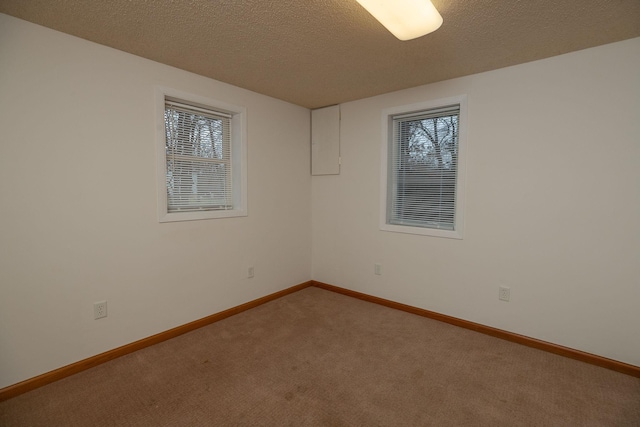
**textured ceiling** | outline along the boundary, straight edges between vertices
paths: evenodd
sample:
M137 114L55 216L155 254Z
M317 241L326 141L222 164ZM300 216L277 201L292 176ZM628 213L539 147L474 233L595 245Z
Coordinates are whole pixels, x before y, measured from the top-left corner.
M415 40L400 42L353 0L0 0L0 12L140 56L310 108L315 108L526 62L612 42L640 36L640 0L432 0L444 19L442 27L433 33Z

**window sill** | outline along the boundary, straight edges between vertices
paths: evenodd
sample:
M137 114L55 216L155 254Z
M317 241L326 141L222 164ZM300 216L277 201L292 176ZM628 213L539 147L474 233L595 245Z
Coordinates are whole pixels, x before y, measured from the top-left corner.
M463 237L461 232L456 230L442 230L430 228L388 224L380 224L380 230L384 231L400 233L419 235L435 237L455 239L461 240Z
M221 218L242 217L247 216L247 211L235 209L235 210L205 211L176 212L166 213L159 218L159 222L163 223L166 222L189 221L194 220L201 220Z

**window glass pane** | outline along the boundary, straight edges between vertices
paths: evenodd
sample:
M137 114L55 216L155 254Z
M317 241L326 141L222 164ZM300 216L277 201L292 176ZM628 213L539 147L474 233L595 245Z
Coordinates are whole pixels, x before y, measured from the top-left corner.
M166 173L168 212L199 210L225 210L233 208L231 162L230 121L228 117L217 117L213 111L209 114L196 112L167 105L165 109L166 155Z
M390 172L391 179L389 183L390 204L388 214L388 223L449 230L455 230L455 211L458 146L458 128L459 116L458 109L445 108L434 111L427 111L393 118L393 139L390 145Z

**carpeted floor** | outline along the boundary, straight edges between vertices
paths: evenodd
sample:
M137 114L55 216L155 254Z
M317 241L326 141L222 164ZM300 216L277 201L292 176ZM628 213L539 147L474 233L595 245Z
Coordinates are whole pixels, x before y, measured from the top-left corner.
M640 379L494 338L436 321L311 287L187 334L137 352L1 403L0 425L4 427L25 426L464 426L640 426Z

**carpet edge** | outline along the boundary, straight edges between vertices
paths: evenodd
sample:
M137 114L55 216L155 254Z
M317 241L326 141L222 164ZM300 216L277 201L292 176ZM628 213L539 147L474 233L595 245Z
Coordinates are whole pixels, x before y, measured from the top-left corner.
M388 307L436 320L512 342L587 363L635 377L640 378L640 367L571 348L533 338L454 317L374 296L318 281L312 280L312 286Z
M83 371L120 357L184 334L248 310L311 286L313 282L307 281L248 302L165 331L133 342L79 361L39 375L0 389L0 401L3 401Z

